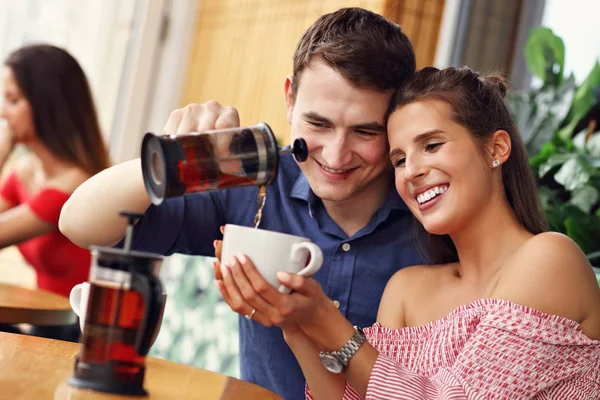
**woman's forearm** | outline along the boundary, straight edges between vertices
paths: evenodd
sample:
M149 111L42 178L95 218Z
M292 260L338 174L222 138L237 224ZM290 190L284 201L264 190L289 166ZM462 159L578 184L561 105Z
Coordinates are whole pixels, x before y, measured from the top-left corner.
M333 374L326 370L321 364L319 358L319 350L316 346L307 336L302 333L290 333L284 331L284 336L287 343L295 355L300 365L309 386L313 399L319 400L342 399L343 397L345 385L345 377L341 374Z
M313 354L315 354L316 362L320 364L318 355L320 351L336 351L342 348L354 334L355 330L351 323L343 316L339 310L328 307L319 311L320 314L316 320L318 324L307 326L302 326L303 331L306 336L307 340L312 341ZM378 356L379 352L366 341L351 358L347 366L339 376L343 376L358 393L364 398L371 375L374 366ZM337 375L326 372L330 376L338 377ZM326 370L321 366L322 372Z

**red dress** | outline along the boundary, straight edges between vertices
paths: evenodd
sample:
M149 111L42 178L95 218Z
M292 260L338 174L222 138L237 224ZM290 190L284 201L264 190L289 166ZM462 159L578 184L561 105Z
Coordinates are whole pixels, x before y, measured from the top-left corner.
M470 304L459 307L441 319L422 326L397 329L385 328L378 323L364 330L370 343L380 352L371 374L365 398L369 400L485 400L489 399L582 400L600 399L600 341L591 340L582 333L580 325L575 321L500 299L481 299ZM357 400L362 399L347 381L343 400ZM307 399L313 399L307 386Z
M54 188L44 188L34 195L30 194L15 173L11 173L1 188L0 195L14 207L25 203L38 218L56 227L53 231L33 238L18 244L18 248L25 259L36 271L38 288L59 294L68 297L72 287L77 284L88 280L91 258L91 251L79 247L73 243L58 230L58 224L61 208L71 195Z

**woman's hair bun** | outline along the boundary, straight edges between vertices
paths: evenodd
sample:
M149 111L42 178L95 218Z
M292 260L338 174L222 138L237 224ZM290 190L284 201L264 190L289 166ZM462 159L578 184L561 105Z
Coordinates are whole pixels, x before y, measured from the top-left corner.
M499 92L502 98L504 98L507 92L507 84L505 78L499 75L491 75L485 77L484 80L486 83L496 88Z

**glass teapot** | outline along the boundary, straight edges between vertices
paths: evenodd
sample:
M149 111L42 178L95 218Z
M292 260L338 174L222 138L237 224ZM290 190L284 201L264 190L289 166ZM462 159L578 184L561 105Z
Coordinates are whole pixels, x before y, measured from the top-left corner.
M279 155L291 152L299 163L305 161L308 155L306 142L302 139L296 139L290 149L279 149L273 132L266 123L262 122L252 126L218 130L175 136L156 135L148 132L142 140L141 158L143 177L146 190L154 204L160 204L166 198L197 192L202 192L249 185L267 186L276 180L279 164Z
M75 363L74 376L68 381L72 386L112 393L143 396L147 394L143 387L145 370L145 358L159 330L166 299L163 293L163 285L158 277L163 257L152 253L139 252L130 250L131 236L134 222L140 215L124 212L120 213L129 219L124 249L92 247L92 263L89 278L89 294L79 353Z

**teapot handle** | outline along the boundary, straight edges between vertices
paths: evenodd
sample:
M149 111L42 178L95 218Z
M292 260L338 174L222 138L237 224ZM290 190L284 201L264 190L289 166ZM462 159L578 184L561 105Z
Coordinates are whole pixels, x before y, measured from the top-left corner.
M137 274L132 274L132 279L131 286L132 290L139 292L142 296L144 304L144 315L138 333L135 346L137 353L141 356L146 356L150 349L153 337L160 319L161 314L164 308L164 304L163 287L161 281L157 278L145 276Z

